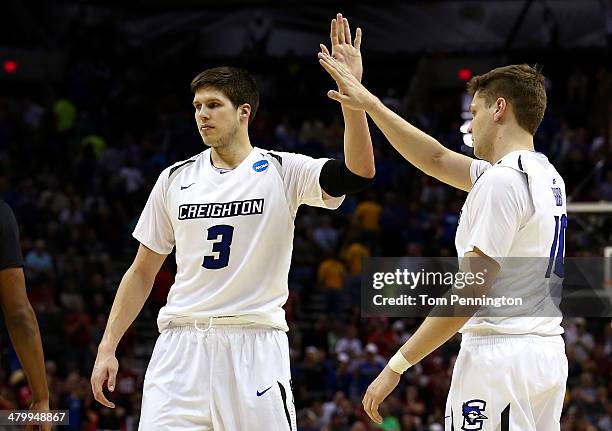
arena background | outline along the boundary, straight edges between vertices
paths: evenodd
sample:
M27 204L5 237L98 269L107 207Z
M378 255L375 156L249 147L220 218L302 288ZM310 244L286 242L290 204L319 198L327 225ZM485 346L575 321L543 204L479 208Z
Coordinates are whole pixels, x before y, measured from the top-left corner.
M162 168L204 149L193 120L189 82L201 69L218 65L242 65L257 76L261 92L261 106L249 133L253 144L259 147L341 158L343 126L339 106L324 95L334 85L315 60L319 42L329 44L329 20L339 11L363 29L364 82L394 110L454 150L470 154L460 129L465 120L465 79L496 66L520 62L543 66L550 104L536 137L536 149L548 155L565 179L571 201L566 256L602 256L612 244L610 138L612 127L612 3L608 0L409 1L397 2L138 0L130 2L5 0L0 6L0 196L12 206L19 221L29 296L39 319L46 356L52 409L70 409L71 430L135 430L138 422L143 374L157 335L155 319L174 277L174 259L170 257L157 277L150 299L118 349L120 364L114 411L95 403L88 383L95 354L119 280L135 253L138 244L130 235L153 183ZM327 212L303 206L298 215L287 306L295 402L301 431L441 430L450 373L458 347L458 336L407 372L381 411L386 421L378 428L366 419L359 402L366 387L420 322L408 319L361 319L359 304L359 278L363 256L453 256L458 212L466 195L425 176L399 157L376 128L371 127L376 154L377 176L373 188L347 200L337 212ZM564 325L570 367L562 430L612 430L611 376L612 330L609 319L565 319ZM30 394L5 330L1 339L0 408L27 408Z

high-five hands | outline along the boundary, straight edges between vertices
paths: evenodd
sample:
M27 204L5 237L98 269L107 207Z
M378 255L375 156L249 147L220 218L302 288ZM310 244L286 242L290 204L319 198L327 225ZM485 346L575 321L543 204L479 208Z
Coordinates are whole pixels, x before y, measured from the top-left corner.
M363 110L367 111L374 107L378 100L375 96L366 89L346 66L325 52L320 52L318 55L320 64L327 71L337 84L340 91L331 90L327 92L328 97L341 103L346 107L356 110Z
M347 67L351 74L361 81L363 70L362 59L360 50L362 35L361 29L357 27L354 43L353 42L349 24L347 19L343 17L341 13L338 13L335 19L332 19L330 29L331 56L339 62ZM324 44L320 44L321 52L330 55L329 51Z

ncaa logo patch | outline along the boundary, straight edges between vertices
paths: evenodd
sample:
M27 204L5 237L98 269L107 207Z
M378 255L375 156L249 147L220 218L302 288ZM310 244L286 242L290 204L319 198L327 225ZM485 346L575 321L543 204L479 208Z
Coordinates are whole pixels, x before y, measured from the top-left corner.
M267 160L259 160L252 165L253 170L257 172L262 172L266 170L268 168L269 164Z
M489 419L483 413L486 407L486 401L478 399L473 399L463 403L462 408L463 423L461 429L464 431L478 431L483 429L484 420Z

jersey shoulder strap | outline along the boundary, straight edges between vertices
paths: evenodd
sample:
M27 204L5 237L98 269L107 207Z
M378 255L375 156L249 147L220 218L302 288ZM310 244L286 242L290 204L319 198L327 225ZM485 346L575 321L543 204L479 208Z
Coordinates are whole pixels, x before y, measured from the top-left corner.
M184 170L190 166L196 161L197 157L201 156L203 153L197 155L190 158L190 159L178 162L171 166L168 171L168 182L167 180L168 187L172 183L175 178Z
M189 160L181 162L180 163L170 168L168 175L168 184L170 184L178 175L178 174L192 163L196 161L194 160Z
M283 159L281 155L275 153L270 151L260 153L265 157L267 157L269 161L272 165L277 171L281 177L282 179L283 175Z

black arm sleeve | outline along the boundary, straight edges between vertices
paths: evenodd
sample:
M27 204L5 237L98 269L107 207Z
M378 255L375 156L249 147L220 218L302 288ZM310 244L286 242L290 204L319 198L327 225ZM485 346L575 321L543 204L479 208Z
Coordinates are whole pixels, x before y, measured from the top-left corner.
M323 166L320 174L319 181L322 190L332 197L339 197L347 194L359 192L367 187L373 180L373 178L366 178L355 174L349 170L344 162L339 160L329 159Z
M0 270L8 268L17 268L23 266L23 259L20 246L18 226L12 210L6 203L0 201Z

